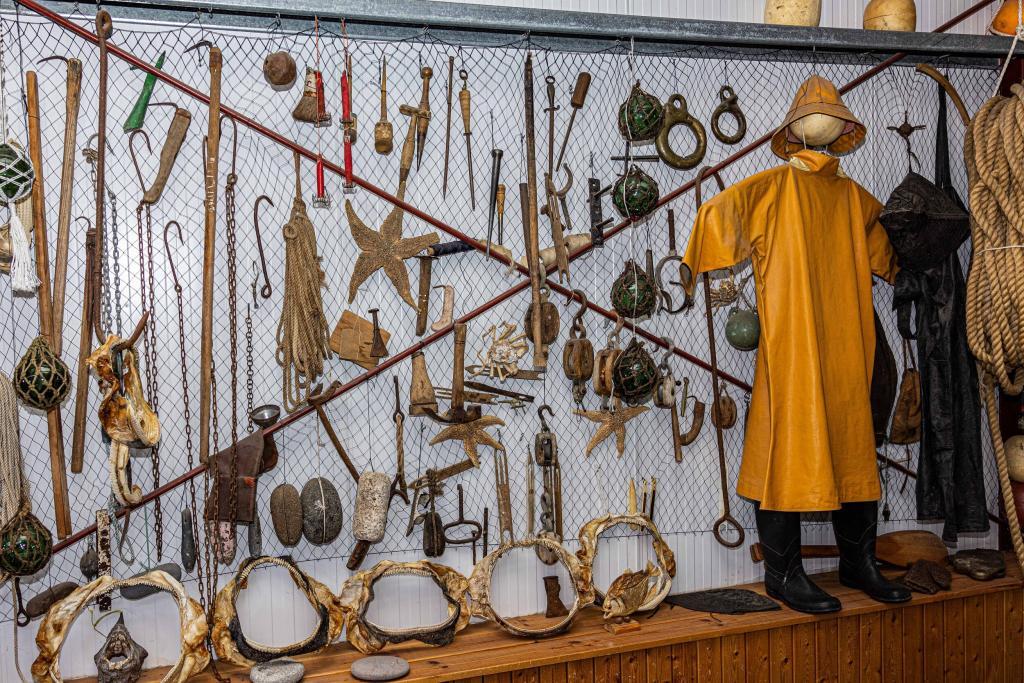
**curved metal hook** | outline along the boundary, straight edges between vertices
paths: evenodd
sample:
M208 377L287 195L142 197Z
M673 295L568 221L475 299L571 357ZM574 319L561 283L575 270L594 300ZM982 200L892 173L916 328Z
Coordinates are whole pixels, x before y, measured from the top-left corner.
M547 432L551 430L544 416L545 410L552 418L554 414L553 409L546 403L537 408L537 413L541 423L541 430Z
M179 242L183 243L182 233L180 224L176 220L171 220L165 225L163 233L163 240L167 260L170 267L175 291L177 293L181 293L182 288L179 282L173 258L168 241L168 231L172 225L176 226Z
M694 299L684 292L684 299L682 304L677 307L673 307L673 299L663 283L662 275L663 269L669 262L676 261L683 264L683 257L678 255L670 254L661 259L658 264L656 269L655 276L656 285L661 296L660 310L670 314L677 314L692 307ZM681 283L674 281L668 283L682 287Z
M570 168L567 163L563 163L561 167L567 174L567 180L565 184L562 188L555 191L555 194L560 198L565 196L574 184L574 176Z
M238 130L237 123L234 118L229 117L225 115L221 115L218 124L219 137L223 138L223 123L225 119L228 119L233 128L232 143L232 151L230 176L236 176L237 147L238 143Z
M674 355L676 347L673 340L666 336L662 336L661 339L668 347L660 365L667 368L668 360Z
M85 216L79 216L75 218L75 221L85 221L86 227L86 231L92 228L92 224L89 218Z
M260 291L261 296L265 299L271 298L272 290L269 279L264 250L259 223L259 213L261 202L266 201L273 208L275 205L271 198L266 195L261 195L255 200L253 211L253 220L256 237L258 251L264 280L264 284Z
M54 55L37 60L39 64L46 62L58 60L63 61L66 65L70 65L70 60L67 56Z
M141 192L145 194L147 188L144 181L139 163L136 154L134 143L136 136L141 135L145 141L147 152L152 153L152 146L147 132L142 129L137 129L130 134L128 140L129 153L140 185Z

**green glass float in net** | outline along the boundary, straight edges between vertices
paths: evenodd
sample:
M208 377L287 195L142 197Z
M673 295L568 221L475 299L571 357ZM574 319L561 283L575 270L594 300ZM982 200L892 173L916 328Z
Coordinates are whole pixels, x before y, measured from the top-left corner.
M24 198L30 193L35 176L34 170L31 163L24 150L18 145L4 142L0 146L0 196L0 201L7 202L13 202Z
M633 87L626 101L621 104L618 113L618 125L620 133L625 140L636 143L652 142L660 130L664 119L664 107L659 99L643 90L637 82Z
M32 575L44 568L52 553L52 536L46 527L32 513L20 512L0 532L0 571L19 577Z
M69 369L53 352L49 342L43 337L37 337L30 345L27 351L15 368L12 378L16 393L26 405L42 410L48 410L62 402L70 390L71 378Z
M655 387L661 379L661 374L656 364L644 347L643 343L633 338L615 362L613 370L613 382L614 394L630 405L639 405L647 402L652 396Z
M654 313L657 303L657 289L646 271L637 265L635 261L628 259L622 272L614 282L611 289L611 303L616 312L625 318L636 319L646 318Z
M638 220L653 212L659 202L660 192L657 182L649 175L634 165L614 183L612 190L612 202L621 216L633 220Z

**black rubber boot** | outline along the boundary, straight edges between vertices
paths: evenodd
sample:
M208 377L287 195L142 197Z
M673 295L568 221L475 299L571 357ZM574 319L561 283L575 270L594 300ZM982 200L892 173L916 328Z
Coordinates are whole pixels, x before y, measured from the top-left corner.
M822 590L809 579L804 570L801 555L801 539L800 516L798 512L782 512L761 510L759 505L755 503L755 514L765 566L765 587L768 595L783 602L790 608L804 613L817 614L836 612L842 608L840 601Z
M844 586L861 590L877 601L888 603L908 602L912 597L909 589L886 579L879 570L875 552L877 529L877 501L842 504L841 509L832 513L833 524L837 545L840 551L839 579Z

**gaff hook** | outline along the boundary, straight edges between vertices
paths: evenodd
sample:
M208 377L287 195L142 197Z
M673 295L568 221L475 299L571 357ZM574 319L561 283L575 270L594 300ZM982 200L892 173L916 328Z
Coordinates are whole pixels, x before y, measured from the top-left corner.
M253 210L253 220L256 237L258 251L264 280L264 284L260 291L261 296L265 299L271 298L272 290L269 279L265 256L264 248L259 225L259 213L261 202L266 201L271 207L275 206L271 198L266 195L260 195L255 202Z
M179 294L183 291L179 282L171 250L170 249L168 239L168 231L173 224L177 229L177 235L180 243L183 243L182 233L180 224L176 220L171 220L165 225L163 233L163 239L166 256L171 271L175 292Z
M152 148L148 134L142 129L137 129L130 134L128 141L129 152L140 186L141 193L145 194L146 188L139 163L136 154L134 143L136 136L141 135L145 141L147 152L152 153Z

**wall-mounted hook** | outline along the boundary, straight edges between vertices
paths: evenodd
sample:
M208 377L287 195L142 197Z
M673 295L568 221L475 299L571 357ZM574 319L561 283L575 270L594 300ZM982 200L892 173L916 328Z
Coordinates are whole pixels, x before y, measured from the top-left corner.
M275 207L274 203L270 197L266 195L260 195L255 202L253 210L253 220L261 268L264 280L264 284L260 291L261 296L266 300L272 295L272 288L270 284L266 262L263 242L259 225L259 212L261 203L265 201L272 207Z
M174 262L172 253L169 246L168 237L168 232L173 224L176 228L179 242L183 244L182 232L180 224L176 220L171 220L165 225L163 233L163 240L167 260L171 271L175 292L180 294L182 290L178 277Z

